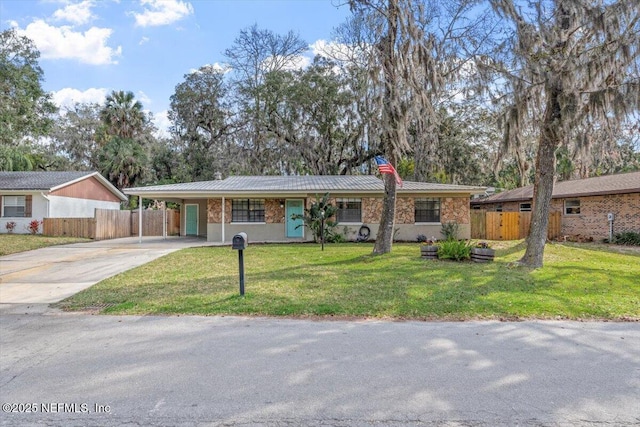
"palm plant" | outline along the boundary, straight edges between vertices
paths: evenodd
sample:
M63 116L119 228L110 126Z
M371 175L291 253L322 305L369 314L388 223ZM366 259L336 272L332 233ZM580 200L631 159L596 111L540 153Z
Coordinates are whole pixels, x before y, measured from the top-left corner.
M100 114L100 117L106 126L106 130L109 135L116 136L123 138L134 138L137 134L141 132L147 119L144 113L142 104L136 100L132 92L117 91L113 91L107 97L103 108Z

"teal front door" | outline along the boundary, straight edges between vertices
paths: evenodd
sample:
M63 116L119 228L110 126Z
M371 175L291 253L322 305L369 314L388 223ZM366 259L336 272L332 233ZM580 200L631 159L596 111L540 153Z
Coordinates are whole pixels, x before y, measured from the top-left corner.
M186 210L186 220L185 218L186 226L186 235L190 235L197 236L198 234L198 205L193 204L189 204L185 206Z
M294 220L290 217L295 214L299 215L303 214L303 200L286 200L286 236L289 238L302 238L304 235L304 230L302 218Z

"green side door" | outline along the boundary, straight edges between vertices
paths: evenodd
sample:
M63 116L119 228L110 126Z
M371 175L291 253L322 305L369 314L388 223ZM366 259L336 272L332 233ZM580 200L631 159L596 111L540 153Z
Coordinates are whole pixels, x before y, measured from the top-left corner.
M198 205L186 205L185 209L186 213L185 225L186 227L186 235L198 236Z
M294 220L290 217L295 214L302 215L303 213L303 200L286 200L286 237L291 238L301 238L304 236L304 232L303 221L299 219Z

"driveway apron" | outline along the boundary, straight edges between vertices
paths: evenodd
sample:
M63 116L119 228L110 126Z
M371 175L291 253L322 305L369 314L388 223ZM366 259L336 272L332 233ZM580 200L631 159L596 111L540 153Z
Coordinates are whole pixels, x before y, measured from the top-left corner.
M204 239L192 238L178 238L144 237L141 242L137 237L48 247L0 257L0 303L52 303L60 301L102 280L151 261L175 251L188 247L209 245Z

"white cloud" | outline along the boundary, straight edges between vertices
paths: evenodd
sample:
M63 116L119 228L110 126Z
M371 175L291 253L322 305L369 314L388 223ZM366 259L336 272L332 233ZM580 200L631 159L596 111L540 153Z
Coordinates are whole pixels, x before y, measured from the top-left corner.
M104 88L91 88L84 91L81 91L77 89L69 88L64 88L51 94L55 104L59 106L63 110L66 108L72 108L77 103L95 103L102 104L105 100L108 90Z
M165 137L166 138L170 137L169 129L172 124L168 117L168 112L169 111L166 110L153 114L153 123L157 129L155 136L159 138Z
M361 47L334 42L328 42L322 39L315 42L309 46L314 56L318 55L322 57L333 59L340 61L361 60L363 56L363 48Z
M311 59L303 55L299 55L286 60L281 56L272 56L265 59L262 64L264 70L270 70L277 69L289 71L301 70L307 67L311 64Z
M189 74L199 73L203 69L211 69L216 72L225 74L231 70L231 69L228 65L215 62L217 63L211 64L206 64L202 66L198 69L191 69L189 70Z
M193 7L189 2L185 2L178 0L141 0L140 3L142 6L146 6L143 13L133 13L136 21L136 26L146 27L149 26L158 26L167 25L177 21L193 13Z
M152 100L142 91L140 89L137 94L137 100L141 102L143 105L147 105L152 104Z
M140 41L139 44L140 45L142 45L150 41L149 37L143 36Z
M116 57L121 55L122 51L121 45L114 49L106 44L113 30L107 28L92 27L83 33L74 31L68 26L57 27L51 26L42 20L36 20L28 25L25 30L19 31L34 41L43 59L75 59L81 62L94 65L117 64Z
M56 20L70 22L77 25L86 24L95 18L90 9L94 6L93 0L85 0L81 2L73 4L69 4L62 9L59 9L54 12L53 17Z

